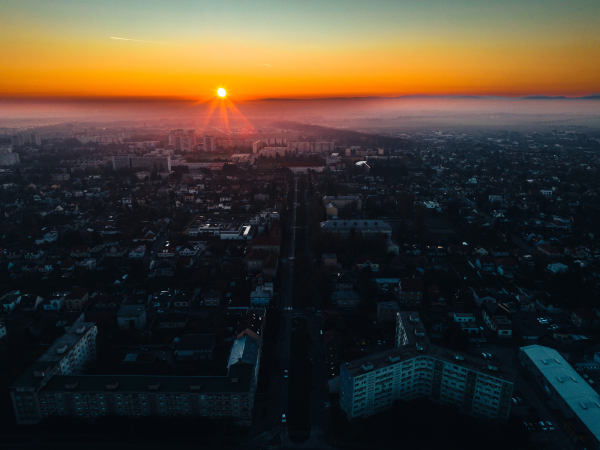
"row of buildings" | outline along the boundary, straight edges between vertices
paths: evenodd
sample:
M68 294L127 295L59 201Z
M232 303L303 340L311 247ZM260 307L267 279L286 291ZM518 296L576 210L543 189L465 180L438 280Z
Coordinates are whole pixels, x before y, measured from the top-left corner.
M36 424L46 418L65 416L95 418L111 415L133 417L160 416L164 417L183 416L195 416L210 419L231 419L238 424L249 425L252 421L252 412L259 371L262 340L265 323L264 317L249 309L231 347L226 369L222 375L193 376L137 375L96 375L84 373L96 359L97 345L97 326L92 322L78 321L43 354L10 388L11 399L18 424ZM182 354L193 353L193 345L181 349Z

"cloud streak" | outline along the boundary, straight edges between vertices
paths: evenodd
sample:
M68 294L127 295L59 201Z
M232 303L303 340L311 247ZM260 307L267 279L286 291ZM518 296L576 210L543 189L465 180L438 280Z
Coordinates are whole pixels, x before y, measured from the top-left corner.
M138 42L156 44L162 45L177 46L185 47L198 48L192 46L180 44L167 43L161 42L151 41L132 39L128 38L116 37L110 37L110 39L116 40L120 40Z
M260 65L271 67L271 65L269 64L262 64Z

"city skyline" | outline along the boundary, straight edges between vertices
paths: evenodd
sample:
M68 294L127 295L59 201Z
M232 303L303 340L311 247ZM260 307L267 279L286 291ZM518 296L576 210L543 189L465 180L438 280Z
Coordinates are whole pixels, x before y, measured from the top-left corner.
M582 0L572 2L506 1L485 3L463 0L449 4L440 1L399 3L382 1L366 4L358 2L228 2L174 3L129 1L93 3L64 0L48 3L35 0L3 1L5 21L2 40L5 57L10 62L0 69L3 85L0 92L1 97L115 97L180 98L206 100L221 86L237 101L266 98L300 98L423 95L499 95L506 96L551 95L582 96L600 93L600 39L595 28L600 5Z

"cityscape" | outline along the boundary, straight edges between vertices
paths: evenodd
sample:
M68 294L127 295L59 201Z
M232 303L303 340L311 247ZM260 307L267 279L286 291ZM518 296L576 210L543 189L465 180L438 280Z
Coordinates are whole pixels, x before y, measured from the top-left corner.
M9 449L36 448L375 449L463 449L600 450L600 58L597 28L600 6L579 0L571 4L504 1L477 5L460 0L451 8L444 2L288 2L112 2L23 0L0 2L6 17L6 62L0 73L0 447Z

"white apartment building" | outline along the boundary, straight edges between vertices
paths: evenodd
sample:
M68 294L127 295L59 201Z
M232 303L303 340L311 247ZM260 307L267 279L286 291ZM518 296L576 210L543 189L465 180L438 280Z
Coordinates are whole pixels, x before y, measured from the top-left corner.
M96 359L96 346L97 328L93 322L77 322L63 336L56 340L52 346L9 387L17 424L31 424L39 422L43 416L47 414L48 406L45 402L41 402L37 394L54 375L74 375L81 374L90 362Z
M515 374L511 369L503 369L490 365L485 361L430 344L417 313L401 312L398 316L397 348L385 351L350 362L340 364L340 406L349 419L364 418L388 409L397 400L409 401L419 397L425 397L437 403L458 405L460 412L484 419L507 421L510 410L510 402Z

